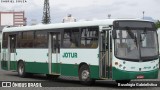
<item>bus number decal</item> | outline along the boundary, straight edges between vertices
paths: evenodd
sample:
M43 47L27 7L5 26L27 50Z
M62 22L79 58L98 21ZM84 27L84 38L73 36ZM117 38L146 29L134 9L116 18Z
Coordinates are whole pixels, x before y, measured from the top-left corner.
M73 52L75 53L67 52L66 52L63 54L63 58L77 58L77 53Z

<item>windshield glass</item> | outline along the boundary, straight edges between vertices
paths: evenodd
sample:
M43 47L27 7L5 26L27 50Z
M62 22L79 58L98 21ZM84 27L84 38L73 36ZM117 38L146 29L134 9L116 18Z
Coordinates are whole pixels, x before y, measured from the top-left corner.
M132 60L136 60L138 61L141 60L139 59L144 60L148 58L154 58L158 56L158 49L157 36L156 31L146 30L136 30L127 29L123 30L116 30L115 48L115 53L116 57L126 59Z
M140 45L141 57L143 58L147 58L152 57L158 55L158 45L157 40L158 42L157 37L156 31L140 31Z

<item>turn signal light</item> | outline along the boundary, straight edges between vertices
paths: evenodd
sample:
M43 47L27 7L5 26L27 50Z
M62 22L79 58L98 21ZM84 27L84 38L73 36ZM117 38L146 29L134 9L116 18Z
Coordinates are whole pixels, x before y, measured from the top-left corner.
M115 62L115 65L118 65L118 62Z

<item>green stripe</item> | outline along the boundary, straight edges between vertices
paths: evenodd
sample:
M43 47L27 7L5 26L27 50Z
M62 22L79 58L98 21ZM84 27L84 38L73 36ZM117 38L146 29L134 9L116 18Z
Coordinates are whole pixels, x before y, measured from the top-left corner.
M79 65L77 64L66 64L52 63L52 72L61 73L61 75L68 76L78 76L78 71ZM48 63L32 62L25 62L25 71L31 73L47 74L49 74ZM99 77L99 67L94 65L90 65L89 68L90 66L90 77L96 79L100 78ZM15 61L11 61L10 64L10 69L13 70L17 70L17 62ZM7 70L8 70L7 63L7 61L3 61L1 67L2 65L2 69Z
M138 75L143 75L145 79L157 79L158 77L158 69L150 71L137 72L125 71L117 69L114 67L112 67L112 79L115 80L119 80L132 79L136 79ZM69 76L78 76L78 69L79 65L77 64L54 64L53 62L52 67L53 65L52 70L52 71L56 72L60 72L62 74L60 75ZM48 67L48 63L32 62L25 62L25 68L26 72L34 73L38 73L47 74L49 73ZM93 65L88 66L90 67L90 77L95 79L99 79L99 66ZM17 62L15 61L11 61L10 65L10 69L13 70L17 70ZM1 61L1 68L5 70L8 70L7 64L8 65L7 61ZM57 65L57 68L53 66Z
M78 76L78 65L76 64L61 64L61 74L65 76Z
M61 75L68 76L78 76L78 71L79 65L77 64L62 64L60 65ZM96 79L100 78L99 77L99 67L94 65L90 65L90 77Z
M150 71L125 71L118 69L114 67L112 67L112 73L113 71L112 75L112 79L115 80L122 80L133 79L137 79L138 74L139 75L143 75L144 77L144 79L157 79L158 77L158 69Z
M17 70L17 62L15 61L10 61L10 70ZM8 70L8 61L1 61L1 68L5 70Z
M28 72L33 73L37 73L48 74L49 72L48 67L48 63L32 62L25 62L25 71Z
M1 61L1 68L4 70L8 70L8 62L6 61Z
M10 70L17 70L17 61L11 61L10 66Z
M99 66L94 65L90 65L90 77L95 79L99 79Z

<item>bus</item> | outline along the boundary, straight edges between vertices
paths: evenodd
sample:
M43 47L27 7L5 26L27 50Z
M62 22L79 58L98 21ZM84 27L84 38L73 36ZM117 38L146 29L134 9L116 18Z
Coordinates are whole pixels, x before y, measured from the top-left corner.
M158 38L158 42L160 42L160 28L157 28ZM160 53L159 54L159 59L160 57ZM160 52L160 48L159 48L159 52ZM160 47L160 43L159 46ZM158 63L160 64L160 62ZM160 69L160 65L159 66Z
M154 22L149 21L145 20L135 19L107 19L105 20L83 21L79 22L61 23L50 24L18 27L7 27L3 29L2 33L1 68L4 70L8 70L17 71L20 77L25 77L30 74L45 74L54 78L58 78L60 76L71 76L78 77L82 84L92 84L96 80L114 80L118 83L128 83L134 79L158 79L159 61L159 56L158 37L156 28Z

